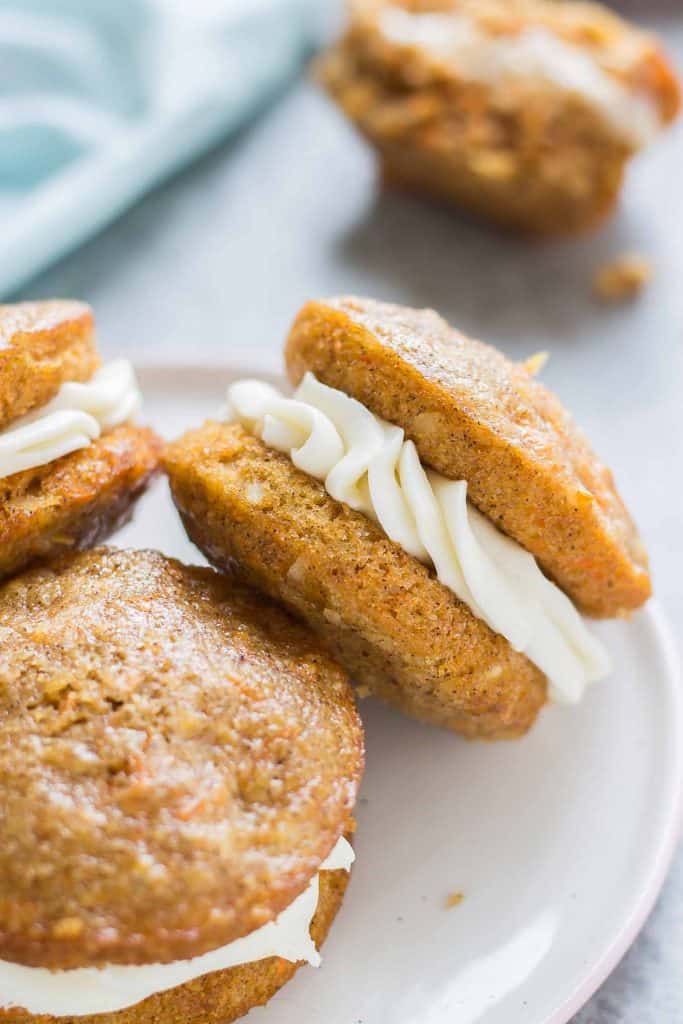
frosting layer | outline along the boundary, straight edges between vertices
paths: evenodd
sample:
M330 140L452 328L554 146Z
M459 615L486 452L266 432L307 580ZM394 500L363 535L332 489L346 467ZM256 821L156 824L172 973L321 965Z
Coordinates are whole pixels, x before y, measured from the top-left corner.
M317 908L320 876L316 874L307 887L275 920L226 946L192 959L165 964L111 966L104 968L82 968L61 972L0 961L0 1008L20 1007L33 1014L48 1014L58 1017L114 1012L136 1004L144 999L210 973L273 956L281 957L292 962L305 961L317 967L322 960L310 936L310 925ZM355 858L353 848L342 836L319 870L350 870Z
M90 381L84 383L70 382L63 384L56 396L45 406L16 421L0 434L0 478L50 463L61 457L88 445L103 433L131 419L141 407L141 397L132 365L126 360L118 360L107 364L95 373Z
M564 92L578 96L598 111L613 131L636 149L652 141L662 124L656 105L646 97L635 93L606 72L591 54L540 26L529 27L517 33L494 36L486 34L471 17L462 14L431 12L416 13L390 5L381 11L379 22L381 32L389 42L420 47L437 59L448 63L468 79L490 85L502 84L510 80L538 79Z
M237 421L273 448L288 455L296 467L323 482L330 496L375 520L389 538L414 557L434 568L437 578L494 631L504 636L515 650L522 652L548 677L552 698L571 703L579 701L588 683L604 677L610 669L608 653L591 633L567 596L541 572L533 556L501 533L467 501L467 482L453 481L422 466L416 447L397 426L386 423L353 398L320 382L307 372L293 398L286 398L270 385L256 380L239 381L229 388L225 417Z

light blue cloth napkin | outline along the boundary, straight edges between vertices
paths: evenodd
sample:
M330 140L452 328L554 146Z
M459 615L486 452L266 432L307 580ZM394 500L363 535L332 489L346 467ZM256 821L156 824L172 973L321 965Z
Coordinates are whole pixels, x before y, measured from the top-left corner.
M315 38L318 0L0 0L0 296L6 296L24 281L98 231L150 188L244 121L294 74Z

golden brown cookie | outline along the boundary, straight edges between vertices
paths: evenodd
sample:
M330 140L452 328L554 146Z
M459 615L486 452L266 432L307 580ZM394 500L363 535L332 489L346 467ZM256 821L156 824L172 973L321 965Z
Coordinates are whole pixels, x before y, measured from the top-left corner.
M650 588L646 554L610 476L559 402L531 376L538 360L517 366L489 346L464 338L435 314L357 298L309 302L296 319L284 355L295 393L291 402L262 381L239 381L228 389L228 423L208 423L171 444L164 456L173 496L191 538L218 568L237 572L303 618L361 686L415 717L476 737L517 736L530 726L547 696L573 702L610 671L610 658L576 610L602 615L626 614L646 600Z
M300 965L277 957L273 957L210 974L165 992L150 997L135 1006L117 1012L66 1018L43 1014L33 1015L18 1009L0 1010L0 1024L229 1024L255 1007L267 1003L285 983L291 979ZM311 925L310 934L320 949L340 907L348 881L348 872L340 870L320 872L320 892L317 910Z
M496 526L534 555L545 572L589 615L619 616L640 607L651 593L646 551L611 477L558 399L522 366L512 363L494 348L462 336L432 310L415 310L365 299L340 298L308 303L298 315L286 345L286 363L293 384L309 369L324 383L347 393L387 420L399 424L414 441L424 462L449 478L467 480L469 498Z
M157 963L188 959L229 943L272 920L304 890L348 825L363 765L362 731L346 676L319 648L308 632L260 596L207 569L188 568L157 553L100 549L63 558L10 581L0 589L0 784L3 796L0 820L0 960L61 970L86 966ZM279 965L266 962L256 1000L267 997L281 982ZM214 983L207 981L185 994L197 1015ZM323 896L321 937L341 898L334 892ZM234 1002L246 998L238 974ZM159 1019L129 1015L125 1021Z
M66 381L87 381L101 364L96 345L92 310L86 305L76 301L52 300L0 306L0 430L13 420L48 402Z
M98 438L87 447L46 465L21 472L0 480L0 580L37 560L51 557L72 549L89 547L108 536L128 519L137 498L144 490L157 470L162 446L161 440L148 428L123 425Z
M546 686L542 673L476 616L422 564L390 541L373 521L330 498L322 484L295 468L286 456L273 451L236 424L209 423L171 445L164 456L173 496L192 541L221 569L236 564L246 580L282 602L307 622L357 681L402 711L432 724L443 725L473 737L513 737L527 730L545 700Z
M354 0L349 6L349 24L342 38L318 61L318 77L351 121L376 148L386 182L455 205L509 229L541 235L572 233L597 225L614 207L629 158L679 112L680 90L675 73L656 40L598 4L549 0Z

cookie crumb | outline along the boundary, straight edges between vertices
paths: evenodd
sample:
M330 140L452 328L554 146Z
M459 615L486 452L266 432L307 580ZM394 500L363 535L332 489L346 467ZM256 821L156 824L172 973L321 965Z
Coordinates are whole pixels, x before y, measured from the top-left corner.
M356 696L361 700L367 699L371 694L371 689L366 685L357 685L355 688Z
M446 909L451 909L461 904L464 898L464 894L460 891L454 891L449 893L446 899L445 905Z
M593 285L593 293L601 302L619 302L635 298L650 281L653 274L652 264L644 257L636 253L623 253L615 259L599 268L594 276Z
M523 362L523 366L531 376L536 376L542 371L549 359L549 351L539 351L531 356Z
M287 580L296 583L301 583L305 578L307 570L307 564L306 559L300 556L291 564L287 572Z
M53 924L51 931L53 938L60 940L65 940L74 939L80 936L84 929L84 923L79 917L64 917Z

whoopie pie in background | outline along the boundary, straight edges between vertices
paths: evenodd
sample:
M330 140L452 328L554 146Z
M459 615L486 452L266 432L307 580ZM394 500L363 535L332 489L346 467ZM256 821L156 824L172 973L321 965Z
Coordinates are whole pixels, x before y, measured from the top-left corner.
M600 4L558 0L350 0L348 25L339 41L318 59L318 77L349 119L376 149L385 183L455 205L506 228L534 235L569 235L596 226L614 209L629 160L678 115L681 91L674 68L656 38Z

